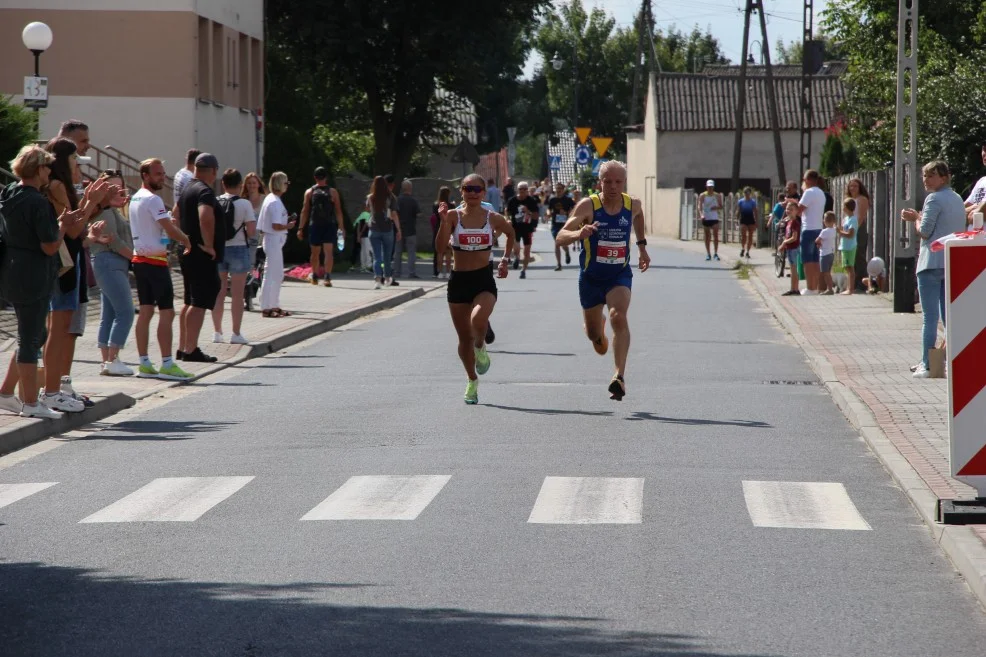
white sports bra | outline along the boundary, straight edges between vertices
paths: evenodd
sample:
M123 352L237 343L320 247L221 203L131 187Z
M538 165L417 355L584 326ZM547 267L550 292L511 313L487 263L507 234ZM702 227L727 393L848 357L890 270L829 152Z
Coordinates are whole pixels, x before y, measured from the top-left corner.
M475 252L492 250L493 240L493 230L489 220L490 212L487 211L485 225L480 228L467 228L463 227L461 222L463 214L461 210L455 210L458 214L459 220L456 224L451 237L451 243L454 250Z

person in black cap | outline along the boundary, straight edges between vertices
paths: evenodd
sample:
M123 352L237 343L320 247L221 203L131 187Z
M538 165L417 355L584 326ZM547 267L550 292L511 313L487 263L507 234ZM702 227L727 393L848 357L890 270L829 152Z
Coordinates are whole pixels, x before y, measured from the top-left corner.
M297 235L299 241L304 241L304 229L310 220L311 226L309 232L311 275L310 281L314 285L318 284L318 272L320 257L324 252L324 265L325 269L324 282L325 287L332 287L331 274L334 264L333 259L338 230L343 224L342 208L337 190L328 185L328 172L324 166L315 168L314 174L315 186L306 190Z
M217 177L219 165L217 158L210 153L201 153L195 160L194 178L186 186L177 203L182 231L189 237L192 247L190 253L179 256L184 284L184 306L181 313L180 332L180 348L177 352L178 359L190 362L215 362L218 358L203 353L199 347L198 342L206 311L214 308L221 286L217 263L223 260L226 239L224 222L218 220L221 215L213 188Z

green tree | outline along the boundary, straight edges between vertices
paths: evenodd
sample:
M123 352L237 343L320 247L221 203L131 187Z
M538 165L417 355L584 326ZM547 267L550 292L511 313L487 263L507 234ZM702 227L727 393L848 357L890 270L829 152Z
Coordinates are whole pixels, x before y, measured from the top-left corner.
M10 98L0 95L0 168L9 169L9 163L16 155L21 148L35 139L37 134L35 128L33 111L26 109L21 105L13 103Z
M270 35L291 51L291 62L296 68L317 74L323 99L331 96L325 85L344 96L359 95L365 104L367 118L374 137L374 170L387 171L399 176L407 172L421 140L446 129L455 116L435 103L436 91L440 88L466 99L482 100L490 87L519 76L528 46L530 21L549 4L549 0L503 0L479 19L464 19L461 8L440 0L422 0L412 3L401 0L314 0L300 4L291 0L269 0L268 9Z
M696 24L690 33L686 34L673 25L665 32L659 31L654 35L655 45L662 72L700 72L706 65L717 64L728 64L729 60L723 54L718 40L713 36L708 27L703 33Z
M803 60L803 49L801 41L791 41L785 44L784 39L778 39L775 44L775 53L776 63L787 65L800 65ZM815 35L815 40L823 42L823 61L842 61L847 57L847 52L841 43L836 41L829 35L822 33Z
M917 131L918 155L921 161L943 157L955 171L953 186L960 192L976 177L982 166L978 158L981 143L986 142L986 87L982 83L982 72L986 67L986 6L978 0L940 0L922 5L919 22ZM845 49L849 70L845 79L847 94L842 109L847 121L847 138L858 150L862 167L882 168L894 155L896 91L897 0L846 0L831 4L825 14L824 30Z

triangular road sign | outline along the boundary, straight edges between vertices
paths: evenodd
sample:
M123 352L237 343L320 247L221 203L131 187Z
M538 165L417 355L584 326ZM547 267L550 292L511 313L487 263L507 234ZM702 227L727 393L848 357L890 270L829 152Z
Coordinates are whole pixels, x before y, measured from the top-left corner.
M595 137L591 140L599 158L603 157L607 151L613 140L612 138L604 137Z
M577 127L575 131L578 138L579 144L585 144L586 141L591 133L592 129L591 127Z

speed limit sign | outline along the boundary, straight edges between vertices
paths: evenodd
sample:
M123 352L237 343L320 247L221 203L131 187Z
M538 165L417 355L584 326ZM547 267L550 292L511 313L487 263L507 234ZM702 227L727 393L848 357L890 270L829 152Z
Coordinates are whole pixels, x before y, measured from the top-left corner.
M29 108L47 108L48 104L48 78L36 76L25 76L24 81L24 105Z

